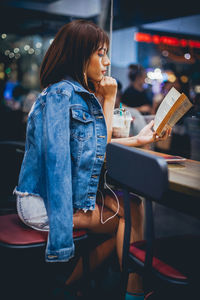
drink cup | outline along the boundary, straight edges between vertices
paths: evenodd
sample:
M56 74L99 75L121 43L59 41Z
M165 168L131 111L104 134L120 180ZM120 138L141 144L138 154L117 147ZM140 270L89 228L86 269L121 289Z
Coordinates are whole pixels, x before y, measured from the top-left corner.
M114 138L118 138L127 137L129 136L131 121L132 121L132 117L130 112L125 110L126 109L115 109L114 111L113 118L112 135Z

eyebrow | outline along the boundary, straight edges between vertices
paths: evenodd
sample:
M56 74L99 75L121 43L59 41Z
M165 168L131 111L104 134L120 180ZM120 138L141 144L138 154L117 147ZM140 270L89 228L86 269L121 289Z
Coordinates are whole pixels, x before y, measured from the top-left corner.
M102 47L98 49L98 51L102 51L103 50L106 54L108 51L108 49L104 47Z

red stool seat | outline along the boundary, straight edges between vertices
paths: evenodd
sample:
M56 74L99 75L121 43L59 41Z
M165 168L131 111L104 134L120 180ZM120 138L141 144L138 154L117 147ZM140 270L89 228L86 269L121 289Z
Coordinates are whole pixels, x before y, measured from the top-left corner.
M183 281L187 282L189 274L194 272L194 270L199 266L198 254L200 250L200 237L194 237L191 235L185 235L183 236L179 236L169 237L157 239L154 242L154 254L152 264L154 270L165 276L175 280ZM130 245L129 252L130 256L134 259L134 257L144 264L146 252L146 241L138 241L140 242L135 242ZM186 263L189 258L189 264ZM176 259L173 258L176 257Z
M85 230L74 230L73 235L76 252L73 259L66 263L61 263L57 264L47 263L44 258L44 254L48 236L48 232L33 229L25 225L20 219L17 214L0 215L0 260L2 280L1 289L4 291L1 293L6 295L8 300L17 298L24 300L31 297L31 299L47 299L45 298L51 299L52 295L59 290L60 294L64 293L66 279L72 272L79 258L82 257L83 265L83 277L87 282L88 285L90 283L89 276L90 269L89 264L88 235Z
M157 257L153 257L153 261L152 264L153 268L159 272L163 275L170 277L174 279L185 280L187 279L187 277L177 270L159 259ZM146 254L145 250L139 249L137 244L137 246L133 244L130 247L130 253L144 263L145 259L145 254Z
M46 243L48 235L48 232L35 230L25 225L19 218L17 214L7 214L9 215L4 215L0 216L0 242L1 244L5 244L13 246L16 245L21 246L39 244ZM86 235L87 234L85 230L74 230L73 235L74 238L79 238Z

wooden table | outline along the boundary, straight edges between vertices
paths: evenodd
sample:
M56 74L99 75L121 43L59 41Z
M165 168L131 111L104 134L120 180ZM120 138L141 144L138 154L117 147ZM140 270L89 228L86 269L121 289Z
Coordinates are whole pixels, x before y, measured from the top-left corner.
M200 162L188 159L180 163L168 164L168 166L169 189L162 203L170 207L174 208L195 217L200 218ZM165 156L166 154L148 150L141 149L142 151L146 151L157 156Z

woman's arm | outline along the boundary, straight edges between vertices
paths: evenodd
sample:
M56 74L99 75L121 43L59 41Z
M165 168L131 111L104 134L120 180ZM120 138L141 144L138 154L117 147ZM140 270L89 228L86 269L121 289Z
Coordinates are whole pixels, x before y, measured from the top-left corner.
M122 138L116 138L111 140L111 142L114 142L122 144L126 146L139 147L144 146L153 142L161 141L162 140L166 140L171 133L171 129L168 129L165 133L163 137L160 137L156 135L156 132L152 131L152 128L154 124L154 121L152 121L144 127L139 133L138 135L132 137Z
M130 146L134 147L141 146L138 140L137 136L132 136L134 137L121 138L117 138L111 139L111 142L113 142L121 144L126 146Z
M106 123L107 127L107 142L108 144L111 140L112 134L112 124L113 112L115 104L116 99L117 87L117 83L115 79L111 77L106 76L97 84L98 83L94 83L96 92L95 93L98 98L99 96L103 98L103 105L102 105Z
M115 102L115 97L114 99L108 98L110 99L104 99L103 108L105 118L107 129L107 143L111 142L112 132L112 119L113 113Z
M67 261L74 255L73 230L73 216L72 193L71 161L70 146L70 126L69 97L65 94L59 93L55 90L52 92L47 93L43 117L43 133L44 155L44 160L42 163L44 169L43 188L45 196L44 198L48 216L50 229L49 234L46 252L46 261Z

